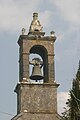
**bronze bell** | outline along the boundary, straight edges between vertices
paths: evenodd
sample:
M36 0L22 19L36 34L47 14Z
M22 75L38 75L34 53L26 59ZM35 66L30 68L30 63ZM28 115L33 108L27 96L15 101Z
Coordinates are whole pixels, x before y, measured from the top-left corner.
M31 74L30 79L38 81L36 80L39 80L43 79L43 78L41 70L40 63L41 62L37 61L37 59L35 59L31 62L29 63L35 66L33 67L32 72L32 76Z
M32 76L31 74L30 79L35 80L39 80L43 79L42 72L41 74L41 69L39 65L34 65L32 72Z

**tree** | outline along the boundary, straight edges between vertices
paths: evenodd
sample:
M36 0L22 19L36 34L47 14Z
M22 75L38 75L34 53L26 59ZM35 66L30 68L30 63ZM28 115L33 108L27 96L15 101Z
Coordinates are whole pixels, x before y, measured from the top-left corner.
M70 97L67 101L66 103L68 108L63 114L63 120L80 120L80 62L79 60L79 65L75 79L73 79L72 86L72 88L69 92Z

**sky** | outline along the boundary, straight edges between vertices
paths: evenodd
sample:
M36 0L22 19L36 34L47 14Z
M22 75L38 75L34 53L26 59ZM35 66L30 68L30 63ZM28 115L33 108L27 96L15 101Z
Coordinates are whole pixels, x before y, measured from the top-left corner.
M17 110L17 107L16 100L17 102L16 93L13 93L19 78L18 59L18 51L19 47L17 43L19 37L21 33L22 28L25 28L28 34L30 24L32 20L32 16L34 12L38 12L39 14L39 19L43 27L43 31L46 32L46 35L50 35L51 30L55 31L55 36L56 34L57 39L55 43L55 78L56 80L60 85L58 89L58 112L60 113L64 111L63 106L64 108L66 100L68 97L68 92L71 88L72 81L75 76L77 71L80 58L80 0L45 0L34 0L0 0L0 119L3 120L9 120L15 115ZM12 115L5 114L8 113Z

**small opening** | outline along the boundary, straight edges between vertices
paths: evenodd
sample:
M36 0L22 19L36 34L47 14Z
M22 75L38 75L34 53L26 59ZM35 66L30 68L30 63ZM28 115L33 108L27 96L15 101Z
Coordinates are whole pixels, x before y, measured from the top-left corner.
M43 81L44 82L48 82L48 55L47 50L44 46L40 45L37 45L33 46L30 50L30 54L33 54L33 57L35 55L39 55L39 59L40 57L43 62L43 67L41 68L43 72L43 78L44 76Z
M35 29L35 31L40 31L37 29Z

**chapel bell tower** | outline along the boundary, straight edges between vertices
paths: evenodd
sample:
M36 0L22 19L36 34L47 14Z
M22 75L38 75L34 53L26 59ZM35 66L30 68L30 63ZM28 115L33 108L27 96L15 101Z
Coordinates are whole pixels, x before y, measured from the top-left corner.
M57 87L60 85L55 82L55 78L54 59L54 43L56 39L54 31L52 31L50 32L50 36L45 36L45 32L43 32L43 28L38 19L38 13L33 13L33 19L30 26L28 34L26 34L26 31L23 27L22 32L22 33L19 38L18 42L19 48L19 82L16 87L15 90L15 91L17 94L17 114L12 120L53 120L59 120L57 112ZM29 56L32 55L31 57Z

